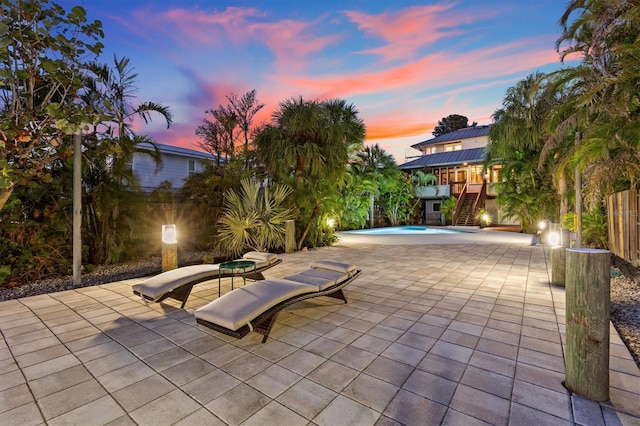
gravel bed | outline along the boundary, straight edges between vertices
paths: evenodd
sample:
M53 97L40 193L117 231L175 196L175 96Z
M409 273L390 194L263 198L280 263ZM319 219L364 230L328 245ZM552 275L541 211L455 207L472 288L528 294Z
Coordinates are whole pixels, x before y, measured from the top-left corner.
M636 363L640 369L640 269L634 267L618 258L614 258L611 282L611 319L622 339L629 349ZM161 271L161 257L154 257L139 262L98 267L96 270L82 276L82 285L86 287L96 285L157 274ZM72 277L44 280L0 290L0 301L15 299L30 296L72 289ZM184 265L202 263L202 258L206 253L202 252L180 253L179 264Z
M160 273L162 268L162 264L161 257L157 256L132 263L117 264L100 266L91 272L82 274L82 286L86 287L153 275ZM0 301L3 301L37 295L73 289L73 285L72 276L41 280L14 287L4 288L0 288ZM179 253L178 263L182 266L202 263L203 256L211 253L205 252L190 252L186 253Z

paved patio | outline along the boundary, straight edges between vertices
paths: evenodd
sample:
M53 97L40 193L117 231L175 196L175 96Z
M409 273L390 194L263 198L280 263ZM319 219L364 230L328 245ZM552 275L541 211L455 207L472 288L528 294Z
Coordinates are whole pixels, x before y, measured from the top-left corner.
M282 312L267 344L260 344L261 336L252 334L238 341L197 325L191 312L217 296L217 280L197 285L184 311L178 303L146 304L131 292L132 280L0 303L0 425L101 425L105 424L172 425L385 425L390 424L640 425L640 371L612 326L611 330L610 371L610 402L598 403L568 394L561 383L564 378L564 289L549 286L547 252L523 235L484 231L454 241L404 239L392 245L377 245L369 239L346 236L336 246L282 255L284 262L265 273L266 277L279 277L305 269L312 259L331 259L354 263L365 273L346 288L349 305L325 297L302 302Z

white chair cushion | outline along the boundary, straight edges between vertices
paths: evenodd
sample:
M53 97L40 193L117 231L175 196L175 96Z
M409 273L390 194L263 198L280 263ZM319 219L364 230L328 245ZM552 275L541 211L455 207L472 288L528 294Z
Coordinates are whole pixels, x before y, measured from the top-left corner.
M297 274L284 277L285 279L310 285L316 286L319 292L335 284L336 282L335 280L330 278L324 277L320 277L302 273Z
M351 275L351 274L355 273L356 269L357 269L355 265L340 262L324 260L318 260L310 262L310 267L316 269L325 269L343 273Z
M207 278L218 278L219 264L204 264L202 265L195 265L182 267L161 273L132 286L133 290L154 300L168 292L176 288L194 281Z
M265 252L251 251L243 254L243 259L248 260L253 260L257 262L260 261L270 264L277 260L277 255L273 253Z
M310 268L300 273L303 275L324 279L331 282L329 282L320 289L322 290L330 286L343 281L349 278L349 276L347 273L343 273L330 270L322 269Z
M282 279L271 279L269 280L259 281L250 285L238 288L194 311L194 315L198 318L221 326L234 331L247 324L258 316L279 303L292 297L308 293L317 292L317 287Z

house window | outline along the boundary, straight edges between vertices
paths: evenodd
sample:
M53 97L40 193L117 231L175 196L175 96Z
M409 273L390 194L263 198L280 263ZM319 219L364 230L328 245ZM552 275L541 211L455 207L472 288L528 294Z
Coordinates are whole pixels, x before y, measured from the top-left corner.
M426 155L428 155L436 153L436 147L434 146L424 147L423 153Z
M495 183L502 181L501 180L501 172L502 166L500 165L495 165L491 167L490 180L490 182Z
M195 173L195 161L193 160L189 160L188 163L188 176L190 177L194 175Z
M454 143L445 145L444 147L444 151L446 152L459 151L462 149L462 145L461 142L457 142L459 143Z
M433 212L440 212L441 204L442 203L438 203L434 202L432 205L432 208Z
M476 166L470 166L470 180L472 184L481 184L483 180L482 171L483 171L483 167L479 165L474 165Z

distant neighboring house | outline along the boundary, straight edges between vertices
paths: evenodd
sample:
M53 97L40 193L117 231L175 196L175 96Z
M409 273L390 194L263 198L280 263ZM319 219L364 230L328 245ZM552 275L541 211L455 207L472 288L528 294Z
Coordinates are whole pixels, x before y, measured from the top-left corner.
M424 202L424 218L426 223L431 224L441 223L440 207L443 200L451 196L457 197L458 202L454 219L454 225L477 225L477 214L480 209L485 209L490 215L493 223L498 223L498 210L494 200L496 195L492 190L492 184L500 181L501 165L494 165L484 171L483 164L484 160L483 153L489 142L489 133L491 125L478 125L457 130L410 146L422 152L422 155L398 167L409 174L419 170L433 174L438 178L435 187L424 187L419 195Z
M177 190L182 188L186 178L205 169L206 164L215 162L215 156L205 152L194 150L163 144L156 144L161 154L162 162L162 166L158 168L152 156L141 152L136 152L133 157L132 168L134 175L137 177L142 190L147 193L151 192L159 186L162 182L167 181L171 182L173 190ZM150 152L154 151L153 145L146 143L141 143L139 147Z

